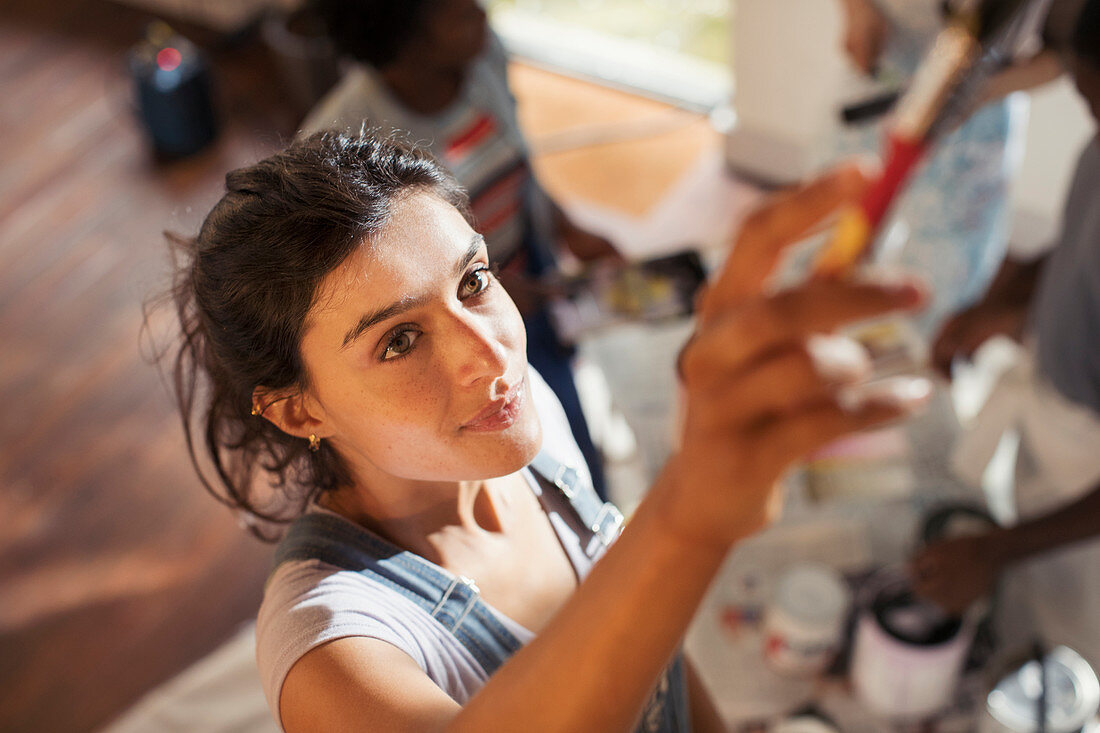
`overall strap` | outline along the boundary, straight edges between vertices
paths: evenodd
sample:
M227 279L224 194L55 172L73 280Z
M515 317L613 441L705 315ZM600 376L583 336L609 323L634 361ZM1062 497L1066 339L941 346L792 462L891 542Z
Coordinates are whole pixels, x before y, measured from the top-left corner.
M480 591L471 579L453 575L415 554L401 549L343 519L325 514L307 514L296 520L275 551L274 567L291 560L315 559L340 568L361 573L387 586L415 603L449 629L490 676L522 645L480 598ZM535 474L560 491L592 535L585 551L593 558L601 547L608 547L621 532L623 517L612 504L602 502L576 470L541 452L530 465ZM678 653L660 679L643 712L636 733L691 733L682 657Z
M590 558L594 558L601 548L609 547L621 532L624 520L623 516L612 503L602 501L588 483L581 480L580 474L572 467L563 464L546 452L540 452L533 460L529 466L535 474L558 489L566 498L582 523L592 534L585 546L585 553Z
M528 467L546 483L555 487L566 497L575 513L592 534L584 550L590 558L595 558L599 551L611 545L622 531L623 516L613 504L601 501L593 489L574 468L564 465L547 453L541 451ZM690 733L691 729L685 675L682 654L678 652L662 674L645 707L635 733Z
M307 514L297 519L277 548L274 561L275 567L290 560L315 559L340 568L360 573L387 586L413 602L438 621L456 637L490 675L522 645L480 598L480 591L471 579L453 575L415 554L401 549L341 518L323 514Z

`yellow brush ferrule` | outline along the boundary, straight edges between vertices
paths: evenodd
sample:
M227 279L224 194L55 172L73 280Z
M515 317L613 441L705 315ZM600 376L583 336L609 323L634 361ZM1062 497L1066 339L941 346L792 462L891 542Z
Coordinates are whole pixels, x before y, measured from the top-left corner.
M843 212L838 221L832 241L818 254L814 270L816 274L828 277L836 277L842 275L857 262L867 246L871 231L870 222L862 210L856 207Z

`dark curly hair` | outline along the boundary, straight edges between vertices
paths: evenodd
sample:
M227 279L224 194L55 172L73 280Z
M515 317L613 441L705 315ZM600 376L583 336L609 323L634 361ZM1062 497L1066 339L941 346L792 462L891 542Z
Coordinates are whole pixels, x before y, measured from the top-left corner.
M226 504L244 512L253 533L270 540L272 525L290 522L314 497L348 483L349 473L340 455L327 443L311 453L308 442L280 431L267 419L252 414L254 389L259 386L274 391L304 389L309 381L300 353L303 324L321 280L343 262L364 240L387 224L394 200L414 190L428 190L466 213L466 195L458 184L427 152L390 138L322 132L296 142L282 152L226 175L226 194L214 205L194 239L175 238L175 277L171 294L183 334L172 364L172 382L191 459L205 488ZM202 466L194 435L199 431L216 480Z
M340 53L377 68L383 67L393 61L421 29L428 12L439 0L313 0L312 9L322 19L330 37Z

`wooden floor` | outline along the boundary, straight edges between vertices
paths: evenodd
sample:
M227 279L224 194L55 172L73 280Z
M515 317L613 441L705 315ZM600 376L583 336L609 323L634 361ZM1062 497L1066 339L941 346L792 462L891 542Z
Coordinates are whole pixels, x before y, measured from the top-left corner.
M6 0L0 4L0 559L0 731L92 731L156 684L212 649L255 613L271 549L240 531L231 515L201 490L188 463L171 401L140 340L143 300L165 287L166 255L164 228L191 234L220 192L225 171L276 150L293 132L298 113L277 97L269 59L254 38L210 44L223 126L217 144L195 157L174 163L154 163L131 111L124 53L149 19L145 14L98 0ZM668 118L648 101L637 112L675 123L651 141L647 183L619 170L618 180L635 180L633 190L607 179L608 166L626 165L640 154L631 141L597 146L587 164L553 146L565 105L540 103L531 89L563 83L533 69L520 79L527 118L548 148L538 164L559 196L582 196L630 212L645 208L711 138L695 118ZM621 101L614 95L584 105L610 121L621 119ZM573 82L560 98L578 100Z
M191 233L220 190L225 171L274 149L293 129L296 117L253 83L268 61L253 44L213 52L224 127L215 146L188 161L156 165L130 110L130 91L124 72L125 52L149 19L144 14L100 1L8 0L0 4L0 446L0 729L7 731L84 731L105 721L142 692L213 648L256 610L270 549L241 532L230 514L201 490L187 461L168 393L141 352L142 300L165 285L165 227Z

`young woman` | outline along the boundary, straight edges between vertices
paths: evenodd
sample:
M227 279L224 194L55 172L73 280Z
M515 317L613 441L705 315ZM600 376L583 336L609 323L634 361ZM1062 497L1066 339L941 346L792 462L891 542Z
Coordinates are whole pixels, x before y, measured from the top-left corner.
M807 348L807 339L848 321L919 305L924 297L914 284L822 281L769 297L762 286L782 250L863 190L864 178L847 168L774 200L749 218L724 269L698 304L698 330L680 358L685 403L681 445L620 536L617 512L594 498L560 408L525 358L523 320L489 268L485 244L466 221L462 191L426 154L385 140L321 133L227 177L227 191L187 248L176 292L184 335L175 370L185 425L199 418L220 493L232 506L261 518L297 517L279 547L258 623L258 660L273 712L286 731L536 731L719 730L721 724L676 646L728 549L767 523L777 503L777 480L790 461L842 434L899 417L928 394L927 382L903 379L888 391L852 393L866 362L849 348Z

